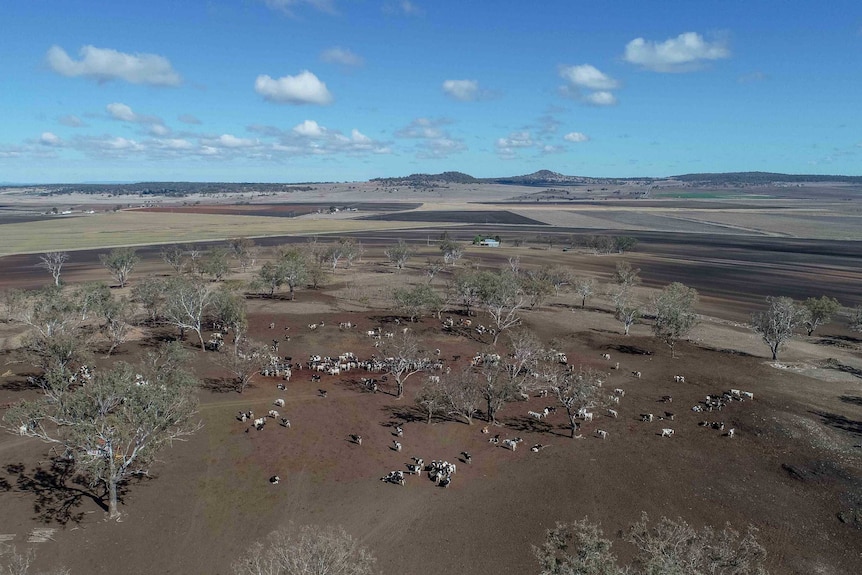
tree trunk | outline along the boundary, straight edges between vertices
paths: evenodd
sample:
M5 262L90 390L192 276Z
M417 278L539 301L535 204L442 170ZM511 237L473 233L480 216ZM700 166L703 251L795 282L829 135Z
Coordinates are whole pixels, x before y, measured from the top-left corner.
M117 519L120 515L118 508L117 481L112 478L108 480L109 499L108 503L109 511L109 519Z
M775 361L777 360L777 345L773 345L775 346L771 346L772 356L772 360Z
M290 296L291 301L295 301L295 287L292 285L290 285Z
M199 337L200 342L202 351L206 351L205 343L200 330L196 329L195 331Z
M396 398L398 399L402 398L404 390L404 385L403 381L397 380L396 383L397 394Z
M586 296L584 296L582 300L582 304L581 307L584 308L585 306Z

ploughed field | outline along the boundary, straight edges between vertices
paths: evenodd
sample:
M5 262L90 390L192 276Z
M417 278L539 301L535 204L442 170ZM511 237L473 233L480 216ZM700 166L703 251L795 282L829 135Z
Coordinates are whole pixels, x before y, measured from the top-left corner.
M194 350L194 368L205 384L200 391L202 431L164 452L148 477L128 484L122 498L123 522L108 522L87 488L51 468L48 445L8 434L0 435L0 537L37 550L37 567L65 564L75 573L231 573L230 564L254 542L283 524L340 524L374 551L381 572L523 574L537 571L531 549L556 522L589 518L600 523L624 559L630 551L616 536L642 515L680 517L696 526L755 525L768 552L770 573L862 573L862 339L841 321L820 328L813 338L797 337L774 365L756 335L729 320L743 320L760 301L751 292L775 295L833 295L849 306L860 285L858 254L788 245L781 257L753 240L711 248L706 240L684 242L659 234L643 238L635 254L603 256L539 249L537 243L519 248L469 248L465 256L483 267L495 267L518 255L524 268L557 262L604 281L622 258L643 270L644 294L673 280L699 288L706 318L677 349L677 359L640 324L624 337L605 299L597 296L583 310L576 295L561 295L524 314L525 323L546 345L554 338L570 363L607 371L606 389L624 389L616 419L602 412L581 428L582 439L570 439L563 410L539 420L527 414L555 404L550 396L509 403L486 435L480 416L471 426L449 417L426 422L412 400L425 374L408 379L406 397L396 400L387 381L371 394L359 378L378 375L355 371L313 379L308 370L295 370L284 391L276 389L280 379L258 375L242 395L230 390L209 353ZM445 331L437 318L398 323L385 298L394 284L421 281L421 264L436 248L420 246L426 231L411 236L420 252L402 275L383 265L381 246L411 234L358 234L370 250L354 270L338 270L324 290L299 290L296 301L250 297L250 336L264 342L280 340L279 353L302 363L314 354L335 356L350 351L363 360L378 352L366 331L396 332L409 326L428 350L438 349L445 365L456 369L491 342L472 327ZM37 395L25 378L32 372L16 350L0 352L0 405ZM391 470L404 470L413 456L457 464L450 488L437 487L426 475L408 476L405 487L379 481ZM6 285L44 285L47 273L34 267L34 255L0 259ZM70 283L107 279L94 252L75 252L63 277ZM267 412L282 397L290 429L271 421L259 432L236 419L237 411ZM734 401L719 413L692 412L706 397L734 389L753 392L754 400ZM115 358L131 362L173 331L161 328L121 347ZM130 280L151 273L168 273L154 249L143 249L144 260ZM524 440L514 452L487 441L496 435ZM36 529L55 529L44 543L25 543ZM395 426L403 426L402 451L391 450ZM15 341L16 327L0 326L6 342ZM363 435L361 446L349 441L349 434ZM676 430L672 438L660 437L664 427ZM471 319L475 325L488 322L481 313ZM461 460L463 450L473 455L471 465ZM728 268L750 274L725 277ZM725 423L724 431L699 423ZM727 268L706 257L726 258ZM267 480L276 473L282 479L277 486ZM464 317L456 307L450 314L457 321ZM442 287L447 272L433 281Z

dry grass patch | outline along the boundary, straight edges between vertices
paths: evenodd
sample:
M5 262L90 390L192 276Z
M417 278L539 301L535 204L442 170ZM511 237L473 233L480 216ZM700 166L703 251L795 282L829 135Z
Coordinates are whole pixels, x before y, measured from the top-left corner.
M367 230L385 230L427 227L427 223L346 220L342 219L295 219L229 215L152 213L137 211L125 211L117 213L101 214L84 217L56 219L0 226L0 255L43 252L51 250L72 250L224 239L236 236L259 237L276 235L333 234Z

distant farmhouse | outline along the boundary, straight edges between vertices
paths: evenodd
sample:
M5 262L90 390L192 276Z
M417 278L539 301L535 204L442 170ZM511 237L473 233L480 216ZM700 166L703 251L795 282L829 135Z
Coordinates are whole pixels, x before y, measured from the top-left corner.
M487 237L480 235L474 237L472 244L487 247L499 247L502 239L498 236L492 237Z

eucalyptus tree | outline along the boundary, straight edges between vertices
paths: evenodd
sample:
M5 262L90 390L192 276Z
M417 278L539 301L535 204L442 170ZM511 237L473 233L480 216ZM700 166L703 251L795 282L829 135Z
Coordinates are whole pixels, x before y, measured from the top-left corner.
M102 264L118 282L120 288L125 287L129 276L139 261L139 259L134 248L128 247L120 247L112 250L107 254L100 254L100 260Z
M102 501L112 519L119 518L119 487L132 476L146 472L161 451L174 441L194 433L200 426L192 420L197 408L195 389L199 383L190 373L171 363L172 369L163 369L164 364L156 362L153 370L146 365L132 366L121 362L106 370L98 370L87 384L61 389L40 399L16 403L4 414L3 425L10 430L61 447L61 451L67 454L78 472L88 479L91 488L104 490L93 496ZM68 379L57 378L58 384Z
M767 296L766 301L767 305L766 309L752 314L751 323L753 330L761 336L763 341L768 345L772 354L772 359L776 360L779 351L785 342L793 337L795 329L801 324L805 317L804 311L789 297L779 297Z
M665 287L653 300L654 314L653 333L667 345L671 348L672 357L675 357L675 346L678 340L685 336L697 323L697 314L694 308L698 299L697 291L678 282L674 282Z
M52 275L55 286L59 286L62 267L68 261L69 257L68 252L62 251L51 251L40 255L40 262L39 266L44 268Z

